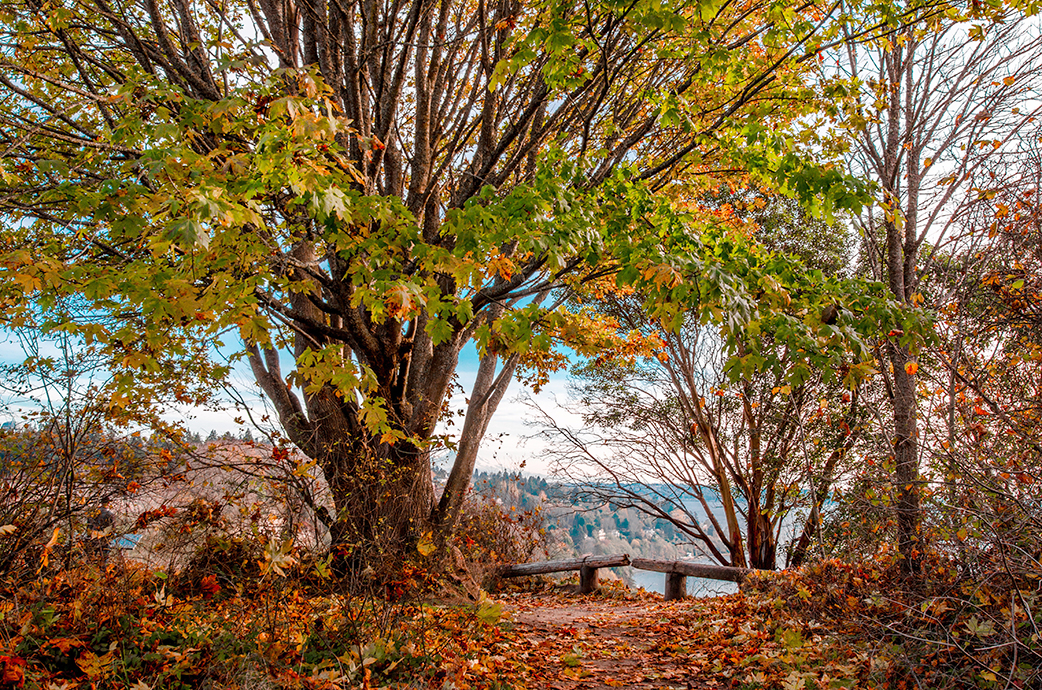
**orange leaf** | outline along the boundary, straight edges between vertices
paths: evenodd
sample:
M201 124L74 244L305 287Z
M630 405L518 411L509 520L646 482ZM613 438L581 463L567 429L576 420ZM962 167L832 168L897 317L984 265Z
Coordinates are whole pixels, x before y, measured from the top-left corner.
M26 664L26 660L20 657L0 656L0 661L3 665L2 682L11 684L12 686L23 687L24 683L24 671Z
M918 362L911 361L906 363L905 370L908 375L915 375L917 371L918 367Z
M210 598L222 589L218 583L215 575L211 574L202 578L200 588L203 591L205 598Z
M42 567L46 567L49 563L49 557L53 547L57 544L61 529L56 527L51 537L44 547L41 557L41 563Z

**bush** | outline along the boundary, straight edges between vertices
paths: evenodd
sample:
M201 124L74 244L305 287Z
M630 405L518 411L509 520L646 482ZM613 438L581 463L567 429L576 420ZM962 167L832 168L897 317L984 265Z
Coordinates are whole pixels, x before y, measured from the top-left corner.
M501 566L514 563L522 563L548 557L549 553L545 517L540 507L525 510L499 505L492 496L478 492L471 492L466 501L453 543L458 555L477 582L487 585Z

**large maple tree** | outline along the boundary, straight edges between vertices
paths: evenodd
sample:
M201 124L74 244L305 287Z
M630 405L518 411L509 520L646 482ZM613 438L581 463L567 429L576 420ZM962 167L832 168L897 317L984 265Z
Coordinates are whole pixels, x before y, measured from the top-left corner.
M808 163L786 126L822 103L804 84L803 69L831 37L835 4L776 0L729 2L442 0L341 1L29 0L0 8L1 286L8 324L67 329L107 348L129 384L113 405L162 390L165 381L201 375L197 389L176 388L183 402L203 396L222 368L203 365L198 344L234 336L288 437L324 474L335 510L315 506L337 543L406 545L425 532L448 533L456 522L483 434L515 371L559 340L579 349L601 345L595 328L561 308L568 286L606 275L641 286L657 302L655 316L676 322L702 263L688 217L658 193L680 174L745 169L827 208L857 203L833 168ZM462 349L475 340L481 357L447 486L438 499L431 481L430 453ZM48 307L72 294L81 308L76 316L48 317ZM725 267L714 274L734 294Z

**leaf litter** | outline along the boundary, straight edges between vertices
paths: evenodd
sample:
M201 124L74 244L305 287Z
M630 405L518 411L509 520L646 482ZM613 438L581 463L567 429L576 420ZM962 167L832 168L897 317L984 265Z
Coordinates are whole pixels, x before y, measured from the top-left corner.
M768 592L744 592L713 598L694 598L665 602L659 595L610 585L591 595L581 596L565 588L551 586L531 591L512 591L498 595L509 618L497 657L503 664L486 669L516 687L559 690L626 688L709 690L728 688L816 688L873 687L871 656L841 625L828 627L804 616L805 609L791 610Z

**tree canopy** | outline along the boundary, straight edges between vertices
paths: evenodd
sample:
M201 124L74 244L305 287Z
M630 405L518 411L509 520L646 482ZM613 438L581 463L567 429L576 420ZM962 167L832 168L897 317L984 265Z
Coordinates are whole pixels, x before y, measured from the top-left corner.
M563 308L569 289L601 280L643 289L654 317L677 328L689 306L733 326L785 299L785 285L746 270L742 252L697 237L718 221L679 204L705 181L738 174L771 183L822 213L860 206L864 190L828 161L829 145L802 116L833 108L832 93L811 88L805 76L826 45L840 39L840 5L810 2L605 2L413 0L338 3L36 0L0 9L0 64L2 295L9 327L33 323L71 331L106 349L127 383L113 405L170 392L166 380L198 383L174 389L181 402L202 400L225 369L209 361L206 348L217 342L236 341L291 441L320 466L334 497L335 511L316 506L338 542L367 543L389 534L408 541L426 529L452 530L488 422L518 366L540 368L553 344L566 342L581 352L614 342L614 334ZM436 504L428 459L462 346L474 340L482 357L447 486ZM885 5L866 12L865 34L910 11ZM73 296L78 309L50 309Z

